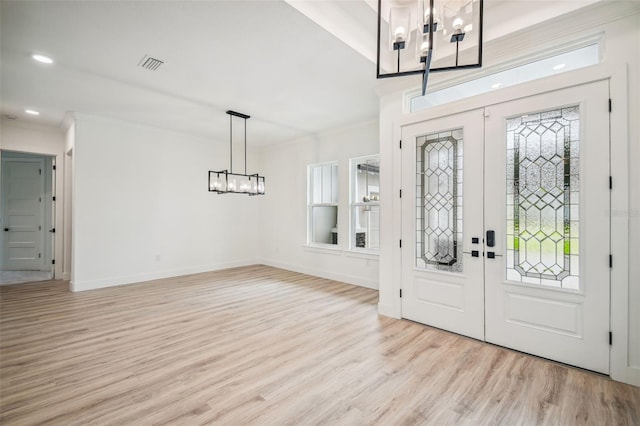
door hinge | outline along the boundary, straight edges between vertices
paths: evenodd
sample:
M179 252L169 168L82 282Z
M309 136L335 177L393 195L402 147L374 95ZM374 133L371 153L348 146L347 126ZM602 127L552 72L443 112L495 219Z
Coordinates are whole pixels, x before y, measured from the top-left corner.
M612 345L612 333L610 330L609 335L609 345Z
M399 148L402 149L402 140L400 140L399 143Z
M41 258L41 253L39 253L38 258Z
M400 189L399 192L399 197L402 198L402 189Z
M42 202L42 198L40 196L39 198L39 202L41 203Z
M399 292L400 298L402 298L402 289L400 289Z
M52 262L52 264L55 264L55 259L53 259Z
M52 166L53 170L56 170L56 165L54 165Z
M612 176L609 176L609 189L611 190L613 186L613 183Z
M53 196L52 199L54 201L56 201L56 196Z
M42 175L42 169L39 169L39 175Z
M609 98L608 103L608 108L609 112L612 112L612 102L611 98Z
M42 231L42 227L40 224L38 227L39 232L41 229Z
M402 241L400 238L399 243L399 247L402 248Z
M612 268L613 263L613 259L611 253L609 256L609 267Z

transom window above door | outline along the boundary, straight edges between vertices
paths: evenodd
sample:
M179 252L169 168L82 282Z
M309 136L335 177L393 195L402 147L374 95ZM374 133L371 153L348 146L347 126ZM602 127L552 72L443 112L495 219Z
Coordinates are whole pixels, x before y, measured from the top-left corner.
M410 112L415 112L423 110L439 105L451 102L505 87L538 79L560 73L581 68L599 63L599 44L591 44L571 51L515 67L476 79L431 92L424 96L420 96L419 90L413 91L406 95Z

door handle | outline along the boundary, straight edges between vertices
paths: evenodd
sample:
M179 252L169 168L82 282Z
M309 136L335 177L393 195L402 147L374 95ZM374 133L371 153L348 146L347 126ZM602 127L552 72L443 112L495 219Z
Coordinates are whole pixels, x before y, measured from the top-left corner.
M493 230L490 230L486 231L486 243L488 247L494 247L495 245L495 231Z
M9 231L9 228L4 228L4 231L7 232Z

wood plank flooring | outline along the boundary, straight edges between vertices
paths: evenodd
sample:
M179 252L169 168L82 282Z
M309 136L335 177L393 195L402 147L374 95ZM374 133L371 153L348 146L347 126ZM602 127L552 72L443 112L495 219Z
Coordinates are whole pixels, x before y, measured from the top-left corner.
M65 282L49 282L0 287L0 424L5 425L57 424L72 425L220 424L225 425L332 425L493 424L516 425L640 425L640 388L614 382L604 377L501 348L411 322L377 316L377 291L263 266L254 266L71 294Z

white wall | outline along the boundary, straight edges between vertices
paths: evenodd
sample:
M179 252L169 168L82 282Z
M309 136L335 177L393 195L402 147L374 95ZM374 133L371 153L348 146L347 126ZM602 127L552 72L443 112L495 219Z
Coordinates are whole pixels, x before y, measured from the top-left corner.
M611 374L613 378L640 386L640 277L640 206L640 169L636 168L640 155L640 34L640 7L632 2L607 2L555 20L544 26L546 30L537 37L513 35L508 39L485 45L485 69L504 61L519 60L526 56L533 57L565 47L571 42L602 37L602 55L606 69L611 71L611 94L613 103L612 122L612 173L614 177L612 224L612 248L613 252L611 322L613 341L611 353ZM400 187L400 151L397 147L399 136L399 124L403 119L403 93L419 83L405 82L388 82L380 89L380 137L382 194L393 192ZM400 237L399 216L399 203L383 197L381 201L382 234L379 313L395 317L401 317L401 307L398 291L400 287L400 252L396 243Z
M65 230L64 221L64 206L65 196L63 183L65 170L64 163L64 149L65 145L64 134L61 129L24 123L3 118L0 122L0 149L4 150L36 154L41 154L54 157L56 161L56 185L55 226L56 230L55 247L56 258L55 275L57 279L63 278L63 265L66 258L63 248L63 235ZM47 253L49 263L51 258L51 253Z
M220 195L207 192L207 171L228 168L228 145L178 133L80 114L76 114L73 160L74 166L73 223L73 290L82 290L213 270L256 262L260 248L255 244L260 214L260 198L236 194ZM250 162L248 171L254 170Z
M262 204L260 256L262 263L274 266L373 288L378 288L378 257L348 251L349 243L349 159L378 153L378 122L370 122L262 149L260 170L265 174L267 189ZM332 161L338 161L339 189L338 224L339 231L338 244L335 249L307 248L307 165Z

